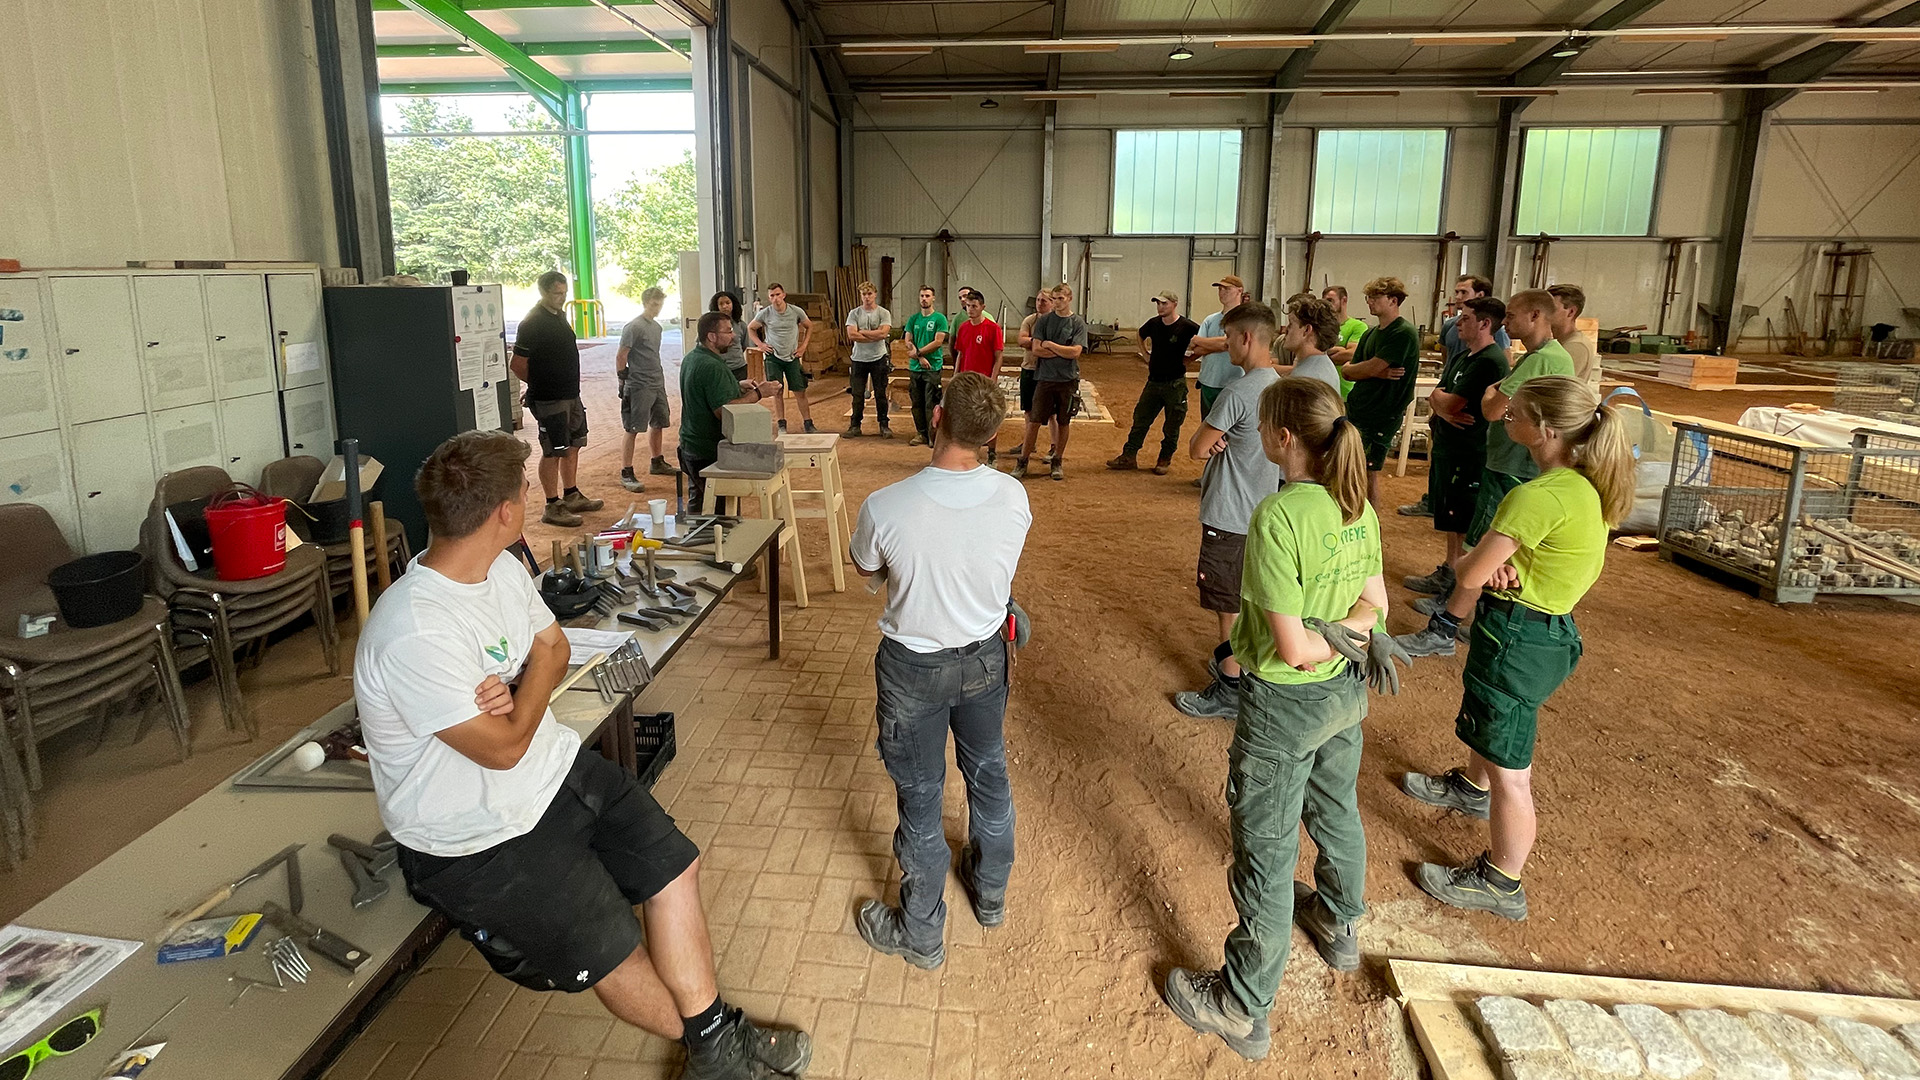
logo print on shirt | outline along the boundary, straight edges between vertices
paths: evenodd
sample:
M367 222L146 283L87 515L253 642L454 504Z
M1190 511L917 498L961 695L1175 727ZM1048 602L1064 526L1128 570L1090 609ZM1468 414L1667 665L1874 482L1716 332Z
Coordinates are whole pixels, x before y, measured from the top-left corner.
M510 646L507 638L502 635L497 646L489 645L483 647L487 655L496 661L503 663L507 661L510 654Z

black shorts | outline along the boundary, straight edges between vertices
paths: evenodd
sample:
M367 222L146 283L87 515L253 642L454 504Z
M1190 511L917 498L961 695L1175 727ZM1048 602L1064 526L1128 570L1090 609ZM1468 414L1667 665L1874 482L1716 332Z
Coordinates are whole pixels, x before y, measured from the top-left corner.
M556 401L529 401L529 407L537 426L543 455L549 457L564 457L572 450L586 445L588 433L587 418L583 403L578 397Z
M1019 378L1019 405L1022 413L1032 413L1036 381L1034 369L1022 369Z
M1198 563L1197 582L1202 608L1221 613L1238 613L1241 609L1241 579L1247 536L1216 529L1203 525Z
M1057 418L1062 423L1070 422L1074 397L1078 389L1078 381L1037 381L1034 395L1031 419L1035 424L1046 424Z
M643 787L621 767L583 746L547 811L530 832L468 856L445 858L400 848L398 862L414 898L446 915L501 975L532 989L577 992L589 988L627 959L641 943L641 928L633 909L679 878L698 856L698 849Z
M1464 534L1472 521L1484 466L1484 445L1476 446L1454 437L1451 432L1441 433L1437 430L1430 443L1428 494L1436 531Z
M1399 418L1397 415L1392 426L1384 430L1356 421L1355 426L1362 436L1368 470L1376 472L1382 471L1387 458L1394 448L1399 431Z

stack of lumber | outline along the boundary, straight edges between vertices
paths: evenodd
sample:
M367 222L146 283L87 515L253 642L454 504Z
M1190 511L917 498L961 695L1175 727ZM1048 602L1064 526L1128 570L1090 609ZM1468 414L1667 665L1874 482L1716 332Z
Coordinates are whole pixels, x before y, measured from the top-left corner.
M810 374L818 374L834 371L842 359L840 319L836 314L827 294L817 293L789 293L789 302L800 306L806 313L813 326L803 364Z
M1693 389L1723 388L1736 385L1739 365L1739 361L1732 357L1675 353L1661 355L1657 380Z

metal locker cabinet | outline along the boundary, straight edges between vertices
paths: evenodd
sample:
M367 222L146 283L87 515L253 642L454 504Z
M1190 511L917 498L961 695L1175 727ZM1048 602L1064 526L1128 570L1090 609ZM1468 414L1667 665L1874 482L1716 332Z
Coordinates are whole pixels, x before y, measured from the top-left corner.
M72 426L68 433L83 545L88 552L129 549L138 546L140 525L151 503L156 481L149 416L140 414Z
M323 327L320 284L317 273L269 274L266 279L270 318L276 341L277 370L281 389L327 383L326 343Z
M129 280L126 276L54 276L50 280L57 347L56 368L67 423L76 424L144 412L146 407L139 353L134 334L133 306Z
M204 276L207 327L210 332L215 391L218 398L240 397L277 389L274 337L269 321L264 278L258 274L224 274Z
M214 399L204 298L200 278L195 275L140 275L132 278L137 332L149 410L156 411L209 402Z
M59 425L53 372L55 367L49 348L38 277L0 277L0 438L40 431L51 431Z
M221 401L218 405L224 468L234 482L258 485L265 465L284 456L278 394L269 393Z
M225 468L225 461L216 405L212 402L152 413L153 454L157 469L163 473L204 465Z
M333 455L335 443L331 398L327 387L323 385L292 388L280 395L289 456L307 455L327 460Z
M33 502L46 508L60 527L70 546L82 550L78 513L72 486L70 462L59 431L46 431L0 439L0 502Z

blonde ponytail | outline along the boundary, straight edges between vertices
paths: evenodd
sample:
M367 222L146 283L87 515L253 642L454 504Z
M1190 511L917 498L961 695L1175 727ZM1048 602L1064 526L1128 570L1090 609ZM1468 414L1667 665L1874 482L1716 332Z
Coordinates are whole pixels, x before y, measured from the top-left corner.
M1339 507L1343 524L1351 524L1359 519L1366 506L1367 474L1364 446L1358 429L1348 420L1337 392L1317 379L1284 377L1267 388L1260 399L1260 422L1263 429L1291 431L1304 445L1309 453L1316 480L1325 487Z
M1522 409L1537 424L1555 430L1572 450L1573 466L1592 484L1599 496L1603 518L1610 527L1619 524L1632 509L1634 501L1634 470L1631 441L1626 424L1614 408L1602 404L1596 391L1582 380L1565 376L1547 376L1527 381L1513 396L1513 407Z

